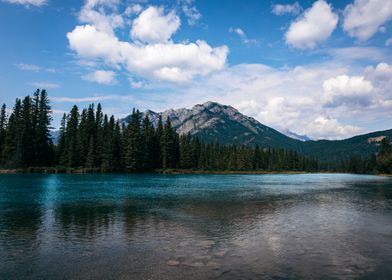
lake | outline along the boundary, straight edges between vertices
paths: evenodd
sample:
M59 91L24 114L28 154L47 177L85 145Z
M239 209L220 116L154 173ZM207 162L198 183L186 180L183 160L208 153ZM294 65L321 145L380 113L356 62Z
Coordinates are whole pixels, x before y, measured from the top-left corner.
M338 174L252 175L128 175L124 174L58 175L29 175L0 175L0 279L289 279L390 279L392 272L392 177Z

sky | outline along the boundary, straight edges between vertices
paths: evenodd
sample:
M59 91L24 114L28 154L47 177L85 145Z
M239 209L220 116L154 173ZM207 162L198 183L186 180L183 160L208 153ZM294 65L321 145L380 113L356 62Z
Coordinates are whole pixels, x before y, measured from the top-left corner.
M75 104L82 108L91 103L101 103L105 112L120 118L129 114L133 107L144 110L162 111L171 108L188 108L207 101L214 101L231 106L265 124L281 131L289 130L298 134L304 134L316 139L341 139L373 131L392 128L392 0L320 0L316 1L250 0L199 0L152 1L148 0L0 0L0 101L11 109L16 99L32 93L38 88L44 88L48 91L54 115L53 127L58 127L61 116Z

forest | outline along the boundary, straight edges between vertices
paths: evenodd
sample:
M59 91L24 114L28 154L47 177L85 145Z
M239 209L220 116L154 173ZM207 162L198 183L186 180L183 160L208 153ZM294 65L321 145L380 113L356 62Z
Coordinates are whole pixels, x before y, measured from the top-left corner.
M52 113L48 93L44 90L37 90L33 95L20 99L16 99L15 104L11 111L7 111L5 103L1 108L0 117L0 165L1 169L42 170L49 168L61 172L83 171L90 172L152 172L170 170L243 171L300 171L313 172L320 171L317 159L301 155L295 151L255 146L224 145L217 143L207 143L190 135L178 135L171 125L170 119L164 120L160 118L156 127L142 113L134 109L127 125L122 121L104 113L100 103L96 106L92 104L80 110L75 104L68 114L63 115L57 141L53 141L51 134ZM392 173L392 150L388 139L384 139L378 154L369 159L354 158L349 161L333 165L330 171L337 171L363 173Z

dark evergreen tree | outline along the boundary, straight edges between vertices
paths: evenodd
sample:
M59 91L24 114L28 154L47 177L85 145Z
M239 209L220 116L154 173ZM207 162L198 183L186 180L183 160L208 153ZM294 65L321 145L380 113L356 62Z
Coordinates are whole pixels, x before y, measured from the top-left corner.
M64 162L66 162L66 165L70 167L77 167L81 165L80 158L80 143L78 137L79 112L78 107L74 105L70 113L67 121L66 130L65 145Z
M4 164L3 163L2 152L4 149L5 142L6 138L7 118L6 110L6 106L7 105L3 104L0 111L0 165Z
M37 129L35 134L37 138L36 145L36 150L35 154L36 166L48 166L52 164L54 159L54 155L53 144L50 135L50 127L52 119L51 114L51 108L49 103L49 99L46 91L42 90L40 93L37 111L37 123L33 126Z
M64 113L62 118L60 126L59 133L58 143L56 151L56 162L61 165L67 165L67 163L65 159L66 143L66 131L67 115Z
M140 123L140 112L133 109L133 112L131 116L130 122L127 128L126 133L126 137L125 166L128 171L134 172L143 170L143 148L143 144Z
M381 142L377 159L377 167L380 173L391 174L392 172L392 147L390 141L386 136Z

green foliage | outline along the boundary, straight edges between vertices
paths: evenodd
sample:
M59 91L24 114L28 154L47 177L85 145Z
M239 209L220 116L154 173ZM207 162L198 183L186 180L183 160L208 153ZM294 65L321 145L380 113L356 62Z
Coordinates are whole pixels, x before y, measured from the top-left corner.
M392 174L392 147L389 139L388 138L384 138L381 143L380 149L378 154L377 161L378 171L382 173L388 174Z
M26 96L23 100L17 99L14 106L13 111L7 120L5 109L5 105L3 105L0 114L0 139L1 165L7 168L11 168L37 166L49 166L54 163L54 148L50 136L51 110L48 97L45 90L40 91L38 90L33 94L33 98Z

